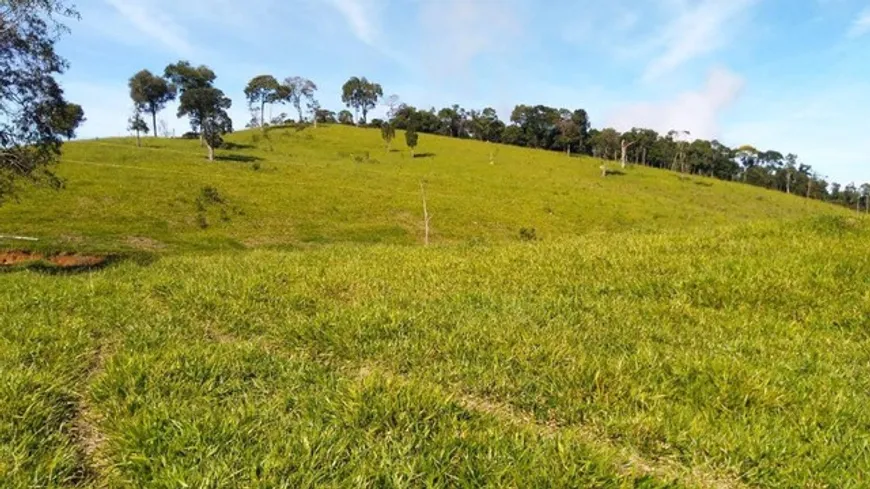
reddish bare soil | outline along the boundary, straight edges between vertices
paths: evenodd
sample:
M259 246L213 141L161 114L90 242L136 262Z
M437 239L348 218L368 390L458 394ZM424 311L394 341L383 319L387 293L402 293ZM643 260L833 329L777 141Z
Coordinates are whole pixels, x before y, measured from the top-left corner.
M106 262L106 257L93 255L82 255L74 253L62 253L50 256L46 256L43 254L24 251L6 251L0 253L0 266L12 266L16 265L36 262L42 260L49 262L61 268L68 268L91 267L100 265Z
M29 252L19 251L8 251L6 252L0 252L0 265L8 266L35 261L42 259L42 255Z

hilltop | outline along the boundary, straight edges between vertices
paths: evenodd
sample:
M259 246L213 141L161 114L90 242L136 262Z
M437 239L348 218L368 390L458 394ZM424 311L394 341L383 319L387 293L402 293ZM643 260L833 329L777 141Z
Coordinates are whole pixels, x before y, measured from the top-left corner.
M710 226L764 220L782 221L823 214L846 214L844 210L818 202L746 185L633 165L622 171L616 162L609 162L610 176L601 178L601 159L422 134L415 159L397 136L393 151L387 151L378 130L334 125L315 127L241 131L230 135L216 162L206 162L205 151L196 140L144 138L141 149L132 138L114 138L73 142L64 146L62 161L56 172L67 182L64 190L30 189L19 200L0 207L0 233L39 237L38 247L61 250L119 251L140 249L169 251L300 246L328 243L367 243L412 244L423 242L421 185L424 181L434 244L518 241L521 228L534 229L537 239L550 239L614 231L649 231ZM1 247L21 246L7 241Z

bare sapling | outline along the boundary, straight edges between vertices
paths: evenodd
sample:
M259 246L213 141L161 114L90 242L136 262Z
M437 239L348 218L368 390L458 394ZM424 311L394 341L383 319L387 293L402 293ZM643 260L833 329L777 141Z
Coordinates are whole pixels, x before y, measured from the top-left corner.
M430 227L430 223L431 217L428 212L426 195L425 190L425 185L423 181L421 181L420 184L423 205L424 229L424 245L429 246Z

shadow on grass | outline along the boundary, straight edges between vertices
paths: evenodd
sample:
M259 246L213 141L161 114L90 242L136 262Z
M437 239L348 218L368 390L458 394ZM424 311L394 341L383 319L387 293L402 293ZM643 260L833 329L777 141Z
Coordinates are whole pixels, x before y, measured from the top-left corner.
M222 161L241 162L250 163L248 162L262 161L262 158L255 156L236 154L227 154L223 155L216 155L215 158L216 161Z
M139 251L130 253L105 255L91 255L98 256L100 260L84 260L80 263L74 263L63 265L58 264L49 259L44 259L12 265L0 266L0 274L18 272L27 270L45 275L60 276L81 274L91 272L99 271L123 262L131 262L141 266L148 266L158 261L160 257L157 253Z
M615 170L607 169L606 172L606 176L624 176L627 174L626 173L620 170Z
M426 152L428 153L422 153L414 154L413 157L414 159L423 158L432 158L436 156L434 153L430 153Z
M243 144L231 142L225 142L223 145L224 149L233 150L252 149L255 147L250 144Z

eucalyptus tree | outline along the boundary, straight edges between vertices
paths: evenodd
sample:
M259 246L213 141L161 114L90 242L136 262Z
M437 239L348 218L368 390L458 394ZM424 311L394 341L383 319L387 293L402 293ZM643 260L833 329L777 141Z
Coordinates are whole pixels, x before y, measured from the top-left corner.
M175 100L177 92L175 86L162 77L156 76L147 70L142 70L131 77L128 84L130 91L130 97L137 106L141 107L142 111L151 115L153 133L154 137L158 137L157 126L157 113L164 109L169 102Z
M259 125L264 128L266 124L265 115L265 108L266 104L271 104L281 100L283 91L281 86L273 76L269 75L259 75L250 80L244 91L247 100L252 112L256 109L259 109Z
M193 66L189 61L180 61L166 67L164 71L164 77L173 84L180 95L177 117L189 116L193 111L193 107L189 106L185 101L184 94L189 91L194 89L207 88L212 87L216 77L215 72L205 65ZM194 132L200 132L200 141L205 144L199 124L198 120L194 117L190 117L190 124ZM187 100L191 100L189 96Z
M314 98L314 94L317 90L316 84L310 80L297 76L285 78L283 86L283 94L286 100L297 109L299 119L297 121L300 123L304 122L303 111L302 107L304 102L310 108L318 102Z
M369 82L365 77L352 77L342 86L342 101L348 107L354 109L356 116L362 115L361 121L364 126L367 122L367 115L369 111L377 106L378 101L383 95L383 90L380 84Z
M214 149L221 146L223 141L222 135L232 131L232 122L226 111L233 103L220 89L209 87L192 88L185 91L181 97L181 104L188 108L187 114L202 130L202 139L208 148L208 156L210 161L214 161Z

